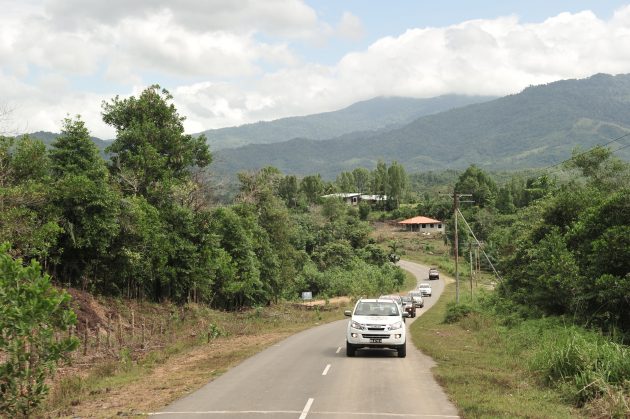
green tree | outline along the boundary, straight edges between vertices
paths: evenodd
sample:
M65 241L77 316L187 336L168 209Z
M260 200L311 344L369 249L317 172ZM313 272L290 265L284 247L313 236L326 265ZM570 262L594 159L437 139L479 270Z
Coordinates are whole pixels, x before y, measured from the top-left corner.
M296 208L300 206L302 202L299 191L298 181L296 176L292 175L289 175L282 178L279 183L278 188L278 194L284 201L286 206L290 208Z
M40 265L33 260L27 267L22 266L22 260L18 259L14 260L8 253L9 245L0 245L0 352L3 356L0 365L0 417L29 417L48 392L47 380L55 370L59 361L78 346L78 341L74 338L70 338L67 333L60 334L76 321L76 315L68 307L70 296L53 288L47 275L42 275Z
M386 193L388 196L388 201L394 204L391 209L397 209L406 190L408 183L407 175L403 166L394 161L387 170L387 188Z
M212 232L218 237L220 247L229 255L232 275L215 279L213 286L214 305L221 308L234 309L264 302L264 285L260 277L260 264L255 252L256 244L252 234L257 233L247 229L249 222L230 208L217 208L213 213L212 222L210 227Z
M138 98L132 97L123 100L117 96L112 101L103 103L103 120L116 129L116 140L106 149L111 155L111 169L124 191L131 194L141 194L149 197L151 201L158 199L171 182L189 178L191 169L195 167L206 167L212 160L204 135L196 137L184 133L183 122L185 118L180 116L173 104L168 102L173 99L167 90L162 89L157 85L153 85L143 91Z
M482 207L488 206L493 207L495 203L497 191L497 186L493 179L485 172L476 166L472 164L459 178L455 186L455 191L458 193L472 193L472 199L477 206Z
M31 139L27 136L18 138L0 137L0 241L12 243L12 255L28 259L35 258L46 262L61 230L56 214L50 204L50 179L48 175L49 163L44 144L40 141Z
M304 177L300 184L300 191L304 193L308 202L310 203L314 203L318 202L323 193L324 188L324 184L321 178L321 175L317 174Z
M357 191L354 176L352 172L343 171L339 174L335 182L338 190L344 193L351 193Z
M371 179L371 192L376 195L385 196L387 193L389 183L388 178L388 172L387 165L382 160L378 160L376 169L372 172Z
M77 116L77 120L65 119L60 135L52 145L50 157L53 180L53 191L51 200L59 214L64 231L60 237L57 251L56 270L62 280L66 283L74 285L80 284L84 290L100 269L101 263L109 254L109 247L118 233L119 197L109 186L109 177L104 161L100 156L98 150L90 138L89 133L83 122Z
M361 193L365 193L369 191L370 183L370 173L368 169L364 168L357 168L352 171L353 178L354 178L355 185L354 191Z

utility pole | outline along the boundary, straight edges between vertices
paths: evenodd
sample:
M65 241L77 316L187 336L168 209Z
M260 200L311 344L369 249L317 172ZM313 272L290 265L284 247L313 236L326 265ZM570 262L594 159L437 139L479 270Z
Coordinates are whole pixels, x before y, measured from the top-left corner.
M469 242L469 250L470 270L470 285L471 301L473 298L473 276L474 272L473 267L472 246L472 242Z
M459 198L462 197L472 197L472 194L459 194L454 191L452 195L454 201L453 205L454 221L454 240L455 262L456 289L456 304L459 304L459 271L458 267L459 261L459 254L458 231L458 222L459 202L474 202L472 201L460 201Z
M459 204L458 194L454 192L453 194L454 204L453 203L454 209L454 240L455 262L456 289L456 304L459 304L459 282L458 259L458 255L459 251L458 244L458 217L457 215Z

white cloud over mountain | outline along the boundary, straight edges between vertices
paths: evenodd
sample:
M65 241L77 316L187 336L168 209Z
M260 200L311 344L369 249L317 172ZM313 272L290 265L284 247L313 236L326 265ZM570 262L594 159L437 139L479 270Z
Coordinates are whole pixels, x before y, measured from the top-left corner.
M0 0L0 87L3 93L0 104L12 109L11 120L17 129L58 131L63 117L80 113L95 136L109 138L114 134L100 120L101 101L138 92L145 86L156 82L170 90L190 132L275 118L333 110L367 98L382 95L429 97L449 93L496 95L515 93L528 85L604 72L613 74L630 72L630 6L620 9L607 21L590 12L564 13L538 23L521 23L516 15L486 20L473 20L446 27L416 28L374 41L367 49L349 52L331 66L312 61L304 51L322 44L361 39L366 34L362 21L350 11L338 16L335 24L324 21L313 8L298 0L233 1L223 0L200 2L189 0L99 1L59 0L19 3Z

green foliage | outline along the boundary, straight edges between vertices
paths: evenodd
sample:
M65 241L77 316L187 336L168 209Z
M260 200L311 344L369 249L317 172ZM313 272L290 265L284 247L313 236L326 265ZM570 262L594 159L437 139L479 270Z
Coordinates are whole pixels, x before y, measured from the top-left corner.
M472 164L459 178L459 179L455 186L455 190L457 193L472 194L472 201L474 201L474 205L481 207L492 206L495 204L497 192L497 186L493 179L484 171Z
M14 260L8 253L9 246L5 244L0 247L0 353L4 354L0 366L0 415L10 417L23 416L27 417L39 404L48 391L47 380L54 371L58 362L78 346L78 341L65 334L58 340L57 335L76 322L76 316L68 307L69 295L53 288L47 275L42 275L40 266L34 261L24 268L21 259Z
M79 118L75 120L65 119L61 135L53 142L50 156L53 178L53 191L51 195L51 202L57 209L64 232L59 238L56 265L60 278L64 283L86 287L88 272L100 268L99 255L105 255L119 231L118 217L119 213L118 202L120 198L110 186L106 167L96 147L90 139L88 131Z
M623 74L614 76L599 74L586 79L559 81L545 85L528 87L521 93L486 102L418 118L406 125L368 133L360 132L346 135L341 139L323 142L293 136L277 144L261 144L221 151L221 169L233 173L258 167L261 161L271 162L283 172L297 174L319 173L326 178L333 178L342 171L359 166L374 168L379 159L397 160L409 173L447 168L464 169L473 163L487 170L509 170L547 167L565 160L577 143L589 147L607 142L628 132L630 117L627 98L630 91L629 75ZM617 152L624 160L630 159L630 149L626 148Z
M444 319L444 322L448 324L455 323L460 321L475 311L473 307L467 304L460 304L448 303Z
M0 136L0 240L12 243L12 254L29 259L35 257L45 260L49 257L61 229L58 218L49 204L50 186L50 180L47 174L49 163L47 156L43 154L45 149L42 143L29 137L9 138Z
M580 406L594 399L599 398L617 389L623 389L630 375L630 349L617 343L609 341L601 336L591 332L587 332L574 327L568 327L564 329L555 328L553 338L543 339L530 363L532 368L546 384L558 387L565 397Z
M212 160L204 135L196 137L184 133L183 120L174 107L170 93L157 85L153 85L143 91L138 98L132 96L126 99L115 98L111 101L103 103L103 121L116 129L116 139L106 150L112 154L110 167L124 190L131 194L139 193L145 195L149 194L152 199L158 199L164 182L186 179L192 167L206 167Z

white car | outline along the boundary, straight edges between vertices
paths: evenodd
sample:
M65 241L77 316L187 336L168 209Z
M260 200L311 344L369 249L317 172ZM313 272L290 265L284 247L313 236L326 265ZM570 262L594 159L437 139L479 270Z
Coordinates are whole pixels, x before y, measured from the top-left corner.
M427 283L420 283L417 288L417 290L421 292L422 296L432 296L432 289L431 284Z
M413 299L414 305L418 308L423 308L424 306L424 302L421 291L410 291L408 295Z
M355 356L356 350L363 348L384 348L395 349L401 358L406 357L406 328L403 320L407 313L403 313L395 302L390 299L360 299L352 311L346 310L344 315L352 317L347 326L346 343L346 356L351 357Z

